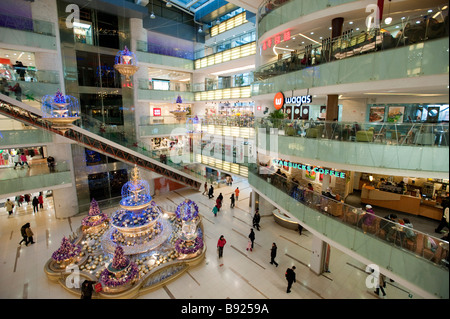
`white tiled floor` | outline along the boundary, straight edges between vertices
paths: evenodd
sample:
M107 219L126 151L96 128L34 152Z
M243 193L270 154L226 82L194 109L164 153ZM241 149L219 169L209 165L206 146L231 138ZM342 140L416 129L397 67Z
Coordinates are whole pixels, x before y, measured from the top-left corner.
M331 247L330 272L317 276L307 266L310 260L312 235L307 230L300 236L297 232L282 227L274 222L273 218L264 212L261 221L261 231L256 231L255 249L251 252L246 251L247 238L251 225L249 198L251 190L246 181L241 181L230 187L225 186L215 190L216 197L220 191L224 196L224 205L216 218L212 213L213 201L198 192L187 189L156 196L155 201L161 206L172 207L186 198L194 200L199 207L203 220L207 249L205 261L193 268L179 278L169 283L163 288L140 297L144 299L185 299L189 298L250 299L376 299L372 289L365 288L365 265ZM83 216L78 216L67 219L56 219L50 202L46 201L44 209L34 215L31 208L21 209L10 218L2 208L0 212L0 298L9 299L53 299L72 299L77 298L57 284L48 280L43 269L45 264L55 250L59 247L62 237L69 235L79 227ZM36 244L27 246L17 246L21 238L19 228L26 222L30 222L35 235ZM395 283L388 283L386 291L388 299L409 299L407 290ZM287 283L284 277L285 269L296 265L297 282L293 286L292 293L286 294ZM220 235L224 235L227 241L223 259L218 259L216 248L217 241ZM229 196L238 185L241 190L239 201L234 209L229 208ZM270 264L270 250L273 241L278 245L277 267ZM108 214L112 213L115 209L104 210Z

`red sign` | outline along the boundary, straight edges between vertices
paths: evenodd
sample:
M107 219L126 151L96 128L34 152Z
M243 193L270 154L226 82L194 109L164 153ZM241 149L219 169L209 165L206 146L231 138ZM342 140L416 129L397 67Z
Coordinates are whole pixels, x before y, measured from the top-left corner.
M284 94L281 92L277 92L274 98L274 106L276 110L278 110L282 108L284 104Z
M161 108L153 108L153 116L161 116Z
M272 47L272 44L276 45L281 43L281 38L283 41L287 41L291 39L291 34L290 30L284 30L282 34L278 34L273 37L273 40L272 38L268 38L268 39L262 42L262 49L265 50Z

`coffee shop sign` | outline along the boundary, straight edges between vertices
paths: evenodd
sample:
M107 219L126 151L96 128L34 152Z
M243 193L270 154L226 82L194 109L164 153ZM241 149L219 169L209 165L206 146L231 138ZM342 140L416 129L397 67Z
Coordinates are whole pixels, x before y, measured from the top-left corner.
M314 172L319 174L323 174L333 176L333 175L340 178L345 178L345 173L332 170L330 170L318 167L313 167L309 165L305 165L300 163L294 163L292 162L275 159L273 159L273 163L276 165L295 168L308 171L309 172Z

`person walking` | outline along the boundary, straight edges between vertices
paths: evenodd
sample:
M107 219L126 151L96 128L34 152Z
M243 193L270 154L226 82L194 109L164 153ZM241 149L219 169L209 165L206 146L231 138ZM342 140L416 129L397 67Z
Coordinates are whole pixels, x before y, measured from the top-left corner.
M5 203L5 208L8 213L8 214L10 217L13 213L14 203L8 198L6 202Z
M288 268L286 271L285 275L287 282L288 280L287 293L289 293L291 292L291 288L293 283L296 282L296 276L295 271L296 267L294 266L291 267L293 268Z
M92 299L92 294L94 289L93 286L96 282L97 281L84 280L81 287L81 299Z
M206 195L204 194L208 192L207 183L207 182L205 182L204 187L204 193L203 191L202 195Z
M255 212L255 214L253 218L253 227L257 229L259 232L260 230L260 224L259 226L260 220L260 216L258 208Z
M223 249L226 243L226 241L223 235L221 235L218 241L217 245L219 258L222 258L223 256Z
M239 195L240 192L239 187L237 187L234 192L235 192L235 197L236 201L238 201Z
M213 198L214 196L214 189L212 185L211 185L209 189L208 195L209 199Z
M39 201L36 196L34 196L32 201L33 209L33 213L37 213L39 211L38 207L39 203Z
M19 243L20 246L22 243L23 242L25 242L25 245L28 245L28 237L26 231L26 227L27 229L30 225L31 224L27 223L23 225L20 230L22 236L22 240Z
M29 169L29 167L30 167L27 161L27 157L26 157L25 153L23 153L20 155L20 159L22 163L22 167L25 163Z
M253 228L250 229L250 234L248 235L248 239L249 238L251 242L250 251L252 251L254 247L255 234L253 230ZM247 250L249 250L249 247L247 247Z
M275 264L276 267L278 267L278 263L275 260L275 259L277 252L277 246L275 242L272 244L271 253L271 259L270 264Z
M20 159L20 155L18 154L17 154L13 156L14 167L14 171L16 168L18 164L19 166L19 163L22 168L23 166L23 164Z
M43 206L43 197L42 192L41 192L38 197L39 207L41 209L45 208Z
M235 199L234 194L231 194L230 201L230 207L233 208L234 208L235 204Z
M222 202L220 198L218 197L216 200L216 205L218 209L219 213L220 211L220 209L222 205Z
M385 282L386 277L382 274L380 272L378 279L378 284L374 293L379 296L379 291L381 290L383 297L387 295L386 294L384 288L386 288L386 280Z
M213 213L215 217L217 217L218 209L217 205L215 205L212 210Z
M447 228L449 228L449 199L447 198L442 201L441 206L443 207L442 212L442 217L440 222L438 226L435 230L436 233L441 233L442 229L446 227Z
M26 244L27 247L29 243L33 244L36 242L33 239L33 237L34 233L32 231L29 223L28 222L28 227L26 229L26 233L28 241Z
M18 101L22 101L22 89L20 85L18 84L20 83L16 83L10 90L14 92L15 94L16 100Z

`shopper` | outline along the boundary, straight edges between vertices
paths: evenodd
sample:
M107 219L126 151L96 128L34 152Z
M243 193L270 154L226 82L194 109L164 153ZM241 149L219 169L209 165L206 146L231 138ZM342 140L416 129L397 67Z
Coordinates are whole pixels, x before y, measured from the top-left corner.
M203 191L202 195L206 195L204 194L208 192L207 183L207 182L205 182L204 187L204 193Z
M380 272L378 279L377 277L378 283L376 289L374 292L375 294L379 296L379 291L381 290L383 297L387 295L386 294L384 288L386 288L386 280L385 282L386 277L382 274ZM372 272L374 271L373 269Z
M250 238L251 244L250 249L248 246L247 249L248 250L252 251L254 247L255 234L252 227L250 230L250 234L248 236L249 240Z
M209 199L213 198L214 196L214 189L212 185L211 185L209 189L208 195Z
M39 211L38 207L39 205L39 201L36 196L34 196L32 201L33 209L33 213L37 213Z
M381 219L380 222L380 230L383 230L384 232L384 239L390 240L393 233L394 233L394 229L392 228L396 225L395 224L397 217L397 215L393 214L389 214L384 217L384 219Z
M302 234L303 226L299 223L298 224L298 228L299 234L301 237Z
M235 204L235 199L234 194L231 194L230 201L230 207L233 208L234 208Z
M365 209L366 211L362 218L362 224L368 227L372 226L373 223L376 218L375 214L371 205L366 205Z
M218 197L218 200L219 198L222 203L223 200L223 196L221 192Z
M215 205L212 210L213 213L215 217L217 217L218 209L217 205Z
M23 242L25 242L25 245L28 245L28 237L26 231L26 230L30 225L31 224L27 223L23 225L20 230L22 236L22 240L19 243L20 246L22 243Z
M259 210L256 210L253 218L253 227L257 229L259 232L260 230L260 224L259 226L260 221L260 217Z
M8 198L6 202L5 203L5 208L8 213L8 214L10 217L13 213L14 203Z
M81 299L92 299L92 294L94 289L93 286L96 282L97 281L94 281L84 280L81 287Z
M226 241L223 235L221 235L218 241L217 245L219 258L222 258L223 256L223 249L226 243Z
M235 190L235 198L237 202L238 200L240 191L238 186Z
M436 233L441 233L442 229L446 227L448 230L449 226L449 201L448 197L442 201L441 206L443 207L442 212L442 217L440 222L438 226L435 230Z
M10 90L14 92L15 94L16 100L18 101L22 101L22 90L20 85L18 84L20 83L16 83Z
M14 168L15 170L18 164L19 166L19 163L22 168L23 166L23 164L20 159L20 155L18 154L17 154L13 156Z
M26 155L24 154L26 153L22 153L20 156L20 159L22 163L22 167L25 163L29 169L29 166Z
M31 195L29 194L25 194L24 196L26 203L27 201L27 207L30 203L31 199Z
M276 267L278 267L278 263L275 260L275 259L277 252L277 246L275 242L272 244L271 251L271 259L270 264L275 264Z
M220 209L222 205L222 202L219 197L218 199L217 197L216 202L216 206L218 210L219 213L220 211Z
M287 282L288 280L287 293L289 293L291 292L291 288L293 283L296 282L296 276L295 271L296 267L294 266L291 267L293 268L288 268L286 271L285 275Z
M34 233L32 231L29 223L28 222L28 227L26 229L26 233L28 241L26 244L28 246L29 243L33 244L36 242L33 239L33 237Z
M54 172L55 168L55 160L52 156L48 156L47 158L47 162L50 172Z
M45 208L43 206L43 197L42 192L41 192L38 197L39 207L41 209Z

